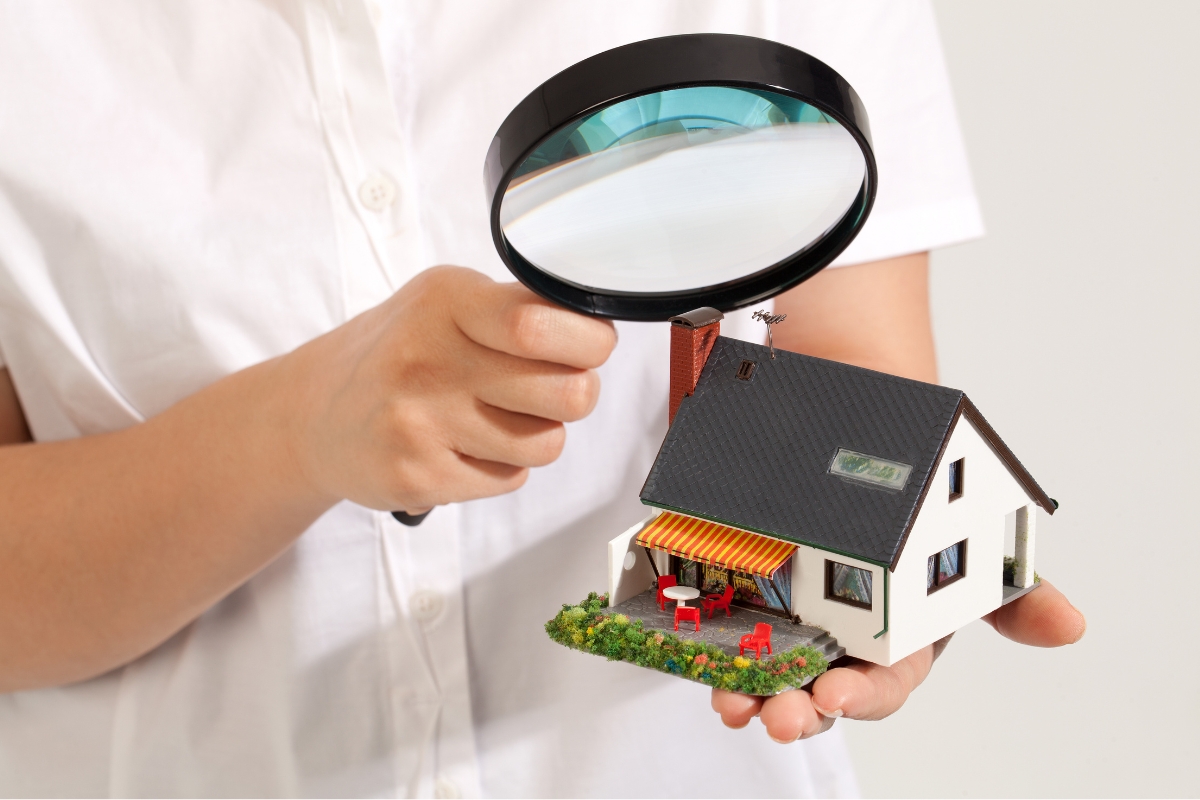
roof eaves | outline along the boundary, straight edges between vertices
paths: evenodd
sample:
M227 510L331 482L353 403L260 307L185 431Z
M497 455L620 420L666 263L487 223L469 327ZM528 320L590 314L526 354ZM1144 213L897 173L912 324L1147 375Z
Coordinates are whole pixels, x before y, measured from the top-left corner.
M968 401L965 394L962 394L944 434L941 442L928 472L924 479L920 493L913 506L888 568L894 573L913 527L929 491L933 477L939 467L946 448L959 419Z
M993 451L1007 467L1018 482L1034 502L1052 516L1056 509L1055 501L1049 497L1015 455L1007 446L970 400L964 394L962 412L977 429Z
M921 509L931 484L959 418L964 415L976 428L985 441L1035 503L1052 515L1056 507L1054 500L1046 494L965 394L963 394L957 407L909 518L888 569L894 573L905 545Z

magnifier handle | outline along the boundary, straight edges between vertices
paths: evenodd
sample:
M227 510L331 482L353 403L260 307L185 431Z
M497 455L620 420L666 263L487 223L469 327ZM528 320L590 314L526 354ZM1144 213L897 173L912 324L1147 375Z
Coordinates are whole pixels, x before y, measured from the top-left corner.
M403 511L393 511L392 515L398 522L406 526L413 527L420 525L431 511L427 511L421 514L413 515Z

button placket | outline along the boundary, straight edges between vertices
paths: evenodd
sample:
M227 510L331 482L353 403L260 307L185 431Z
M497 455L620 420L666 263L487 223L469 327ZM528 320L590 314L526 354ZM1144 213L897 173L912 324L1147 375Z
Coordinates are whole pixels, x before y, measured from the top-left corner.
M363 206L372 212L381 212L387 209L396 201L398 192L396 183L385 175L377 173L369 176L359 185L358 197Z
M401 580L408 588L405 597L407 615L425 644L427 656L439 690L439 717L433 782L443 780L459 794L438 796L472 795L478 793L479 781L470 695L470 678L467 654L458 535L459 515L457 506L440 507L420 527L406 528L384 515L385 535L399 556L394 563L404 572Z
M420 269L421 239L413 200L402 197L400 187L411 183L405 174L407 162L397 114L379 48L375 27L363 0L344 0L335 15L322 3L311 0L306 5L308 37L321 120L341 179L392 293Z

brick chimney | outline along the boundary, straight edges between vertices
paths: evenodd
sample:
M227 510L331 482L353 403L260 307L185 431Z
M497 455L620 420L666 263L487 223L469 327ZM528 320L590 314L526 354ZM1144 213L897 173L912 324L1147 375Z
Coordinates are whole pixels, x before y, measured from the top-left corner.
M722 312L710 307L702 307L687 313L670 318L671 328L669 423L672 423L684 397L692 395L707 359L720 332L720 322L723 317Z

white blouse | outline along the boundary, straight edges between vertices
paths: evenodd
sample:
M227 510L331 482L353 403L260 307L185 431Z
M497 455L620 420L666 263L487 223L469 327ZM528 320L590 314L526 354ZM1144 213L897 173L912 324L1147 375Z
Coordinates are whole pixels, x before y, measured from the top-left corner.
M290 350L379 302L429 265L454 262L509 280L491 242L480 175L489 140L509 110L548 76L592 54L637 39L696 30L746 33L786 41L828 62L857 88L870 114L880 171L879 201L862 235L840 261L853 264L977 237L982 231L930 8L923 2L826 3L698 2L413 1L382 8L359 0L110 0L104 4L45 1L0 6L0 361L9 370L35 439L46 442L134 426L230 372ZM323 516L284 555L151 654L99 678L71 686L0 696L0 795L847 795L857 791L837 732L786 748L773 744L760 729L726 731L709 708L708 688L560 648L541 628L560 606L605 586L606 542L643 514L637 495L666 427L667 327L622 323L620 345L602 372L603 396L593 416L570 427L564 456L508 496L436 509L420 528L403 528L385 514L342 502ZM735 316L725 330L756 332Z

